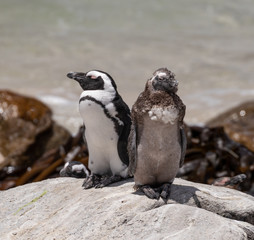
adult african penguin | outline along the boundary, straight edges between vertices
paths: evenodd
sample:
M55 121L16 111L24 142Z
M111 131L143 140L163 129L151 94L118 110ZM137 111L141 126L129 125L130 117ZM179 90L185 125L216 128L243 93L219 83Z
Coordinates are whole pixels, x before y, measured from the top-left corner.
M154 72L152 77L147 82L144 90L139 96L132 108L132 123L131 132L129 138L129 147L128 145L130 160L129 171L130 175L134 175L135 187L145 193L149 198L162 199L166 201L169 197L171 185L179 169L183 165L186 147L186 138L184 128L183 120L185 113L185 106L178 95L176 93L178 89L178 82L172 72L165 68L160 68Z
M86 178L82 186L86 189L93 187L99 188L128 177L128 172L129 158L127 148L128 137L129 135L131 123L130 110L117 91L117 87L113 79L108 73L97 70L93 70L85 73L81 72L69 72L66 76L77 81L83 90L79 100L79 110L84 123L85 129L84 137L88 145L89 157L88 166L92 174Z

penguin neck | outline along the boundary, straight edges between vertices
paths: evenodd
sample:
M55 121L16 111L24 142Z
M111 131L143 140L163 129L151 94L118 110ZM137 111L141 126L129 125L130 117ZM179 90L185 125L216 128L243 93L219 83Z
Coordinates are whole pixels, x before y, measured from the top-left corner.
M106 105L111 102L112 102L115 97L117 96L117 92L115 91L95 90L86 90L81 93L80 99L86 97L91 97L100 102L104 105Z

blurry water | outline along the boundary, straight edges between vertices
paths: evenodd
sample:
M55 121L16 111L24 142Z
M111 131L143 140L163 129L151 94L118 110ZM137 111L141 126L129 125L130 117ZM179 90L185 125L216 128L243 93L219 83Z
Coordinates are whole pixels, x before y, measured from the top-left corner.
M77 0L72 1L62 0L0 0L0 88L6 88L40 98L53 108L56 120L74 132L81 123L78 111L78 100L81 89L76 83L66 77L66 73L70 71L87 71L93 69L101 69L111 74L117 83L119 92L131 108L138 95L143 89L146 81L151 75L154 70L160 67L167 67L174 72L180 83L179 88L179 94L187 106L186 122L191 123L202 123L218 113L247 99L254 99L254 2L250 0L232 0L228 1L214 0L178 0L172 1L160 0L156 1L148 0L130 1L116 0L101 1Z

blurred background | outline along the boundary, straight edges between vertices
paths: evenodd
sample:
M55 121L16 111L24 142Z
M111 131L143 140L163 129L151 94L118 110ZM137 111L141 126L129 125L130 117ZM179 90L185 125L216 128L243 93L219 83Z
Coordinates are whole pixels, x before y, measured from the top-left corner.
M54 119L74 133L82 123L78 111L78 101L81 89L77 83L67 78L66 74L70 71L88 71L92 69L98 69L108 72L116 81L119 92L130 107L135 101L138 95L144 88L146 81L157 68L166 67L174 72L179 82L179 95L187 106L187 111L185 121L191 124L198 124L203 123L225 110L246 100L253 99L254 95L253 81L254 65L254 2L250 0L232 0L228 1L214 0L181 0L173 1L159 0L119 1L81 0L0 0L0 88L10 90L38 98L47 104L54 110Z

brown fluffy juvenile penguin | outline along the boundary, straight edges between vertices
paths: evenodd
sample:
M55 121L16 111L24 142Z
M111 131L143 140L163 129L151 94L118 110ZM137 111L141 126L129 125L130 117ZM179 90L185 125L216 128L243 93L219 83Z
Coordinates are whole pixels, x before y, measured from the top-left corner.
M130 159L129 174L134 176L135 188L144 192L149 198L162 199L166 201L169 197L171 185L179 169L182 165L184 161L186 146L186 138L184 130L183 120L185 113L185 106L182 101L176 93L178 89L178 82L175 78L174 74L166 68L160 68L154 72L152 77L147 82L144 90L139 96L132 108L132 125L129 140L128 148Z

